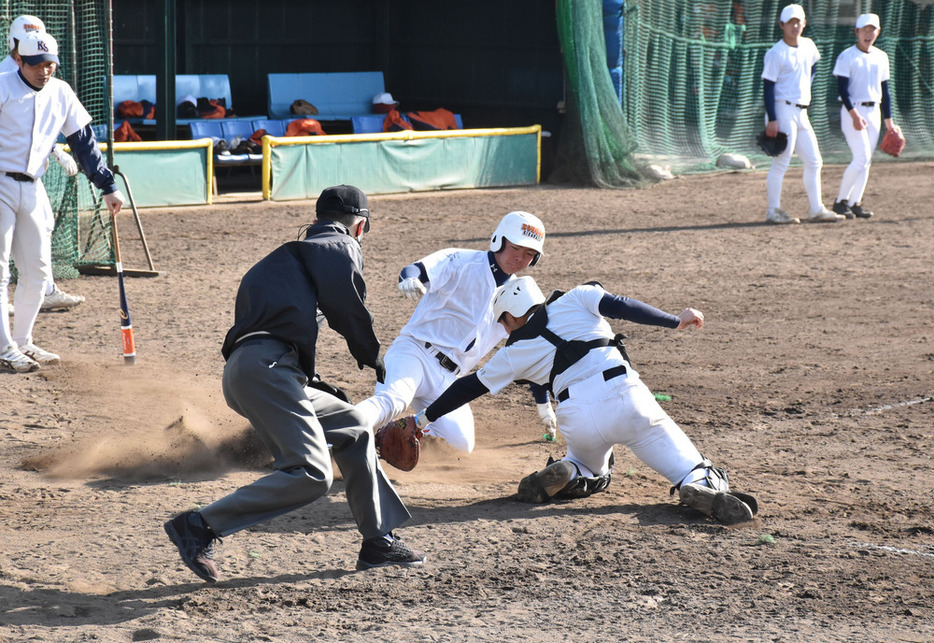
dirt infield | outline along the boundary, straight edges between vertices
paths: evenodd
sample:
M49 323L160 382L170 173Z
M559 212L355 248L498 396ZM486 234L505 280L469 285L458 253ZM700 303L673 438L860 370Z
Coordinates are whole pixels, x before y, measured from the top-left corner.
M73 312L40 314L35 341L62 355L63 363L26 376L0 375L0 641L446 641L893 641L934 641L934 463L934 226L933 163L891 163L874 165L865 203L877 211L873 220L777 227L764 225L765 177L761 171L680 178L643 191L534 188L373 197L373 232L363 241L371 306L380 338L388 346L414 307L395 288L399 267L444 246L482 248L501 215L517 208L537 213L547 225L546 256L531 273L546 291L596 279L612 290L675 312L688 305L706 312L705 329L680 332L621 323L635 364L652 390L672 396L663 405L706 455L729 470L734 488L758 495L761 511L755 523L726 528L677 506L663 479L619 447L609 491L577 502L527 506L512 499L518 480L564 450L544 441L532 401L519 386L476 402L477 450L469 455L431 444L415 472L388 470L414 516L398 533L430 555L422 569L353 572L359 542L339 481L328 496L304 509L225 539L217 554L223 582L207 587L181 565L161 523L179 510L200 506L263 474L267 460L244 421L225 407L220 391L221 341L231 322L235 288L246 269L312 219L310 203L270 204L230 199L210 207L144 211L143 222L160 277L127 281L140 362L134 368L122 365L116 279L88 276L62 285L89 300ZM322 339L321 373L359 400L372 391L373 371L359 371L339 338L328 329ZM125 266L144 266L129 216L120 218ZM799 169L787 177L785 208L798 215L806 209ZM826 167L822 178L830 204L843 168Z

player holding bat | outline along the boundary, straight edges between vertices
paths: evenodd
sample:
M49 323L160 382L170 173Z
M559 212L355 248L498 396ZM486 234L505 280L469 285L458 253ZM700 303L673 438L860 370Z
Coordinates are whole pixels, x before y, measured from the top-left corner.
M59 63L57 42L49 33L32 32L19 42L20 66L18 71L0 74L0 180L0 370L16 373L32 372L47 364L57 363L60 359L58 355L38 347L33 340L32 331L48 283L52 280L51 239L45 213L52 208L40 179L45 172L46 162L59 134L64 134L81 167L92 183L103 192L103 199L112 215L120 211L125 199L116 186L113 173L105 167L90 124L92 119L68 84L53 76ZM16 316L12 333L8 309L11 256L20 274L15 297Z

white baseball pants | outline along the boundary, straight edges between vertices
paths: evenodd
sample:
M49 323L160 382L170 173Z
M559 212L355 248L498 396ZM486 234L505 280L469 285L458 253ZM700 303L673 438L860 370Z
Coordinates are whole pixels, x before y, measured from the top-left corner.
M782 100L775 100L776 118L779 124L779 130L788 136L788 145L782 154L773 158L767 177L767 195L769 212L780 208L783 180L793 153L797 154L803 163L803 181L810 208L809 213L820 212L823 208L821 192L821 178L822 160L815 132L809 121L807 110L788 104Z
M11 344L23 345L33 341L32 332L47 286L52 280L50 204L42 181L28 182L16 181L0 171L0 349ZM14 301L16 313L12 333L8 311L11 257L15 263L19 274Z
M559 428L567 443L567 454L564 459L575 463L584 477L605 475L609 470L609 461L614 444L626 445L639 459L674 485L682 481L703 458L686 434L667 414L656 401L653 394L634 371L630 370L627 374L605 381L602 372L568 388L569 398L559 403L556 412Z
M841 107L841 128L852 153L852 160L845 170L842 178L837 200L845 200L851 205L861 203L865 188L867 184L873 152L878 142L882 123L881 110L878 105L868 106L857 104L856 109L866 121L866 128L859 130L854 129L851 115L845 107Z
M456 379L456 374L444 369L434 355L434 351L425 347L424 343L408 336L399 336L391 344L384 357L386 372L385 382L376 384L374 395L356 405L374 429L379 427L403 414L410 405L415 412L421 411L437 399ZM454 448L470 453L475 447L474 420L470 406L466 404L429 424L423 431L425 435L443 438Z

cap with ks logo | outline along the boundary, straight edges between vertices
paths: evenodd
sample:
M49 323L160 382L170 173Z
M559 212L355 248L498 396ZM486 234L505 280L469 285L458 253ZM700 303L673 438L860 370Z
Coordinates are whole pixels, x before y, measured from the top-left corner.
M38 65L45 62L61 63L58 57L58 46L55 40L50 34L41 32L31 32L19 42L18 48L21 59L28 65Z

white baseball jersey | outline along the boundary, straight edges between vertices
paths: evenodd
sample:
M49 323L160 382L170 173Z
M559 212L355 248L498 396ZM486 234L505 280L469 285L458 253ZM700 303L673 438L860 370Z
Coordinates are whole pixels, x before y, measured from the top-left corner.
M428 289L419 302L411 318L401 330L400 335L411 337L421 342L429 342L459 365L461 373L469 371L498 343L506 337L506 331L493 317L492 300L497 286L491 270L488 253L484 251L449 248L435 252L421 260L429 280Z
M12 56L8 56L1 61L0 62L0 73L3 73L11 71L19 71L19 66Z
M882 97L881 83L890 79L889 59L885 52L873 46L866 53L854 45L840 53L836 61L833 71L834 76L848 78L848 92L851 103L855 105L864 102L881 103Z
M567 390L568 397L560 397L556 413L561 431L567 443L567 455L563 459L572 462L584 477L601 476L610 471L610 461L614 444L626 445L641 460L674 484L684 479L703 459L693 443L659 405L651 392L614 346L593 349L555 378L553 390L557 394ZM518 340L502 348L475 374L494 395L517 379L547 384L553 367L556 349L544 336ZM564 340L572 341L614 337L612 329L599 312L599 304L605 293L601 287L584 285L576 287L547 306L548 328ZM626 366L622 374L616 366Z
M24 82L17 72L0 73L0 141L4 142L0 150L0 171L24 173L39 179L45 171L46 163L59 134L63 133L66 137L80 130L92 121L91 116L81 104L71 87L60 79L52 78L41 91L36 91Z
M519 341L501 348L477 373L477 377L494 395L516 380L526 380L547 386L554 363L556 347L543 337ZM548 328L562 339L586 341L601 338L613 339L615 333L599 311L600 301L607 292L599 286L583 285L571 290L548 305ZM612 346L589 350L586 356L556 377L552 387L555 394L612 366L622 364L631 369L618 350Z
M799 37L797 47L788 46L782 39L773 45L765 55L761 78L775 83L775 99L787 101L794 104L809 105L811 100L811 75L813 67L822 56L811 38Z

